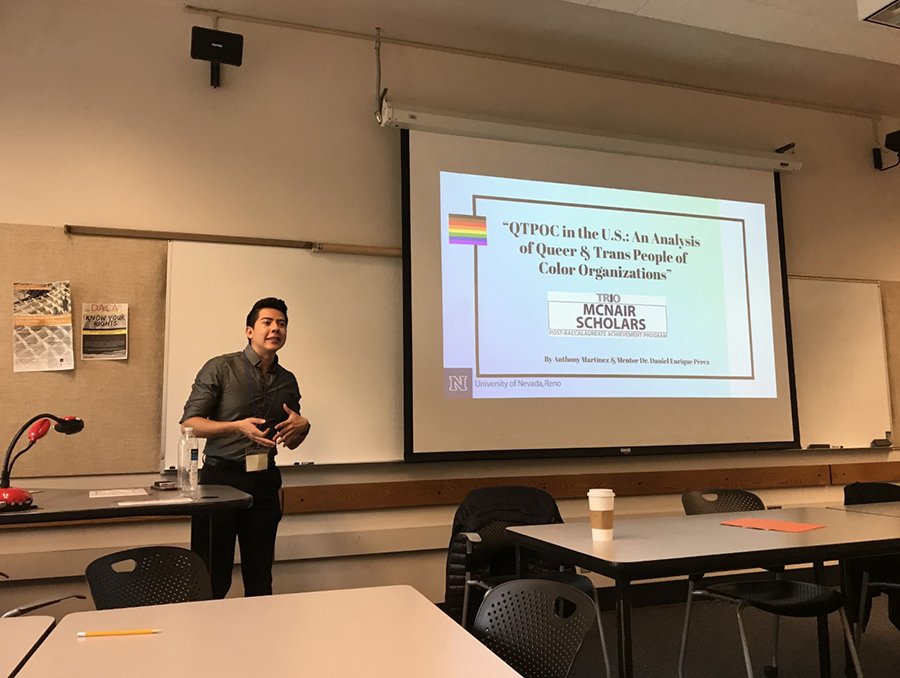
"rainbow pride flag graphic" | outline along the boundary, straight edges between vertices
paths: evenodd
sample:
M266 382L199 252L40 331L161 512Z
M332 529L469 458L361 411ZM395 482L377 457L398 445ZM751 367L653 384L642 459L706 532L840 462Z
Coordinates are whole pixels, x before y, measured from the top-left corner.
M448 214L449 238L449 244L482 245L487 245L487 221L486 217L482 217L469 215Z

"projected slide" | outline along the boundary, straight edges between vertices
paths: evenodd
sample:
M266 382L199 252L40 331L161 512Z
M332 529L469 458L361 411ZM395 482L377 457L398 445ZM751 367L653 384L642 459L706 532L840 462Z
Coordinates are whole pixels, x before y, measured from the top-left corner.
M651 397L774 398L776 394L764 204L454 173L440 172L440 186L444 393L445 398Z

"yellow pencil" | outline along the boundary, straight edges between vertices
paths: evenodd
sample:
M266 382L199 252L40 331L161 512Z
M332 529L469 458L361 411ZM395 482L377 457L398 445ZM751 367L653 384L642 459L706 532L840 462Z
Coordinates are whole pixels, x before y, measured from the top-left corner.
M77 637L82 638L98 637L117 636L144 635L160 633L161 629L135 629L133 630L96 631L81 631L77 633Z

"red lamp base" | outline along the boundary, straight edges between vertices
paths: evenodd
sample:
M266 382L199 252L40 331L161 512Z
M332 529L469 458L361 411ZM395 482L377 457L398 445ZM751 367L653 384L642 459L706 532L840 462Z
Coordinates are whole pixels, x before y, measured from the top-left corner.
M33 502L32 494L22 488L0 488L0 512L25 509L30 508Z

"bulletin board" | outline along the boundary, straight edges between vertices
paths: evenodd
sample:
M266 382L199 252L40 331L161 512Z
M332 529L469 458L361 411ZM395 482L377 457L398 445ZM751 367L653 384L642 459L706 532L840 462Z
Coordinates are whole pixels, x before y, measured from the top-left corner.
M67 437L52 430L15 464L13 478L143 472L158 469L160 444L160 407L164 350L166 253L165 241L66 235L61 227L0 225L0 301L10 319L0 345L0 392L4 413L0 429L3 454L15 433L32 416L46 412L60 416L79 416L86 422L83 432ZM12 319L13 282L52 282L66 280L70 282L73 322L74 370L42 372L13 372ZM83 303L127 303L129 312L129 347L127 360L83 360L81 356L81 311Z

